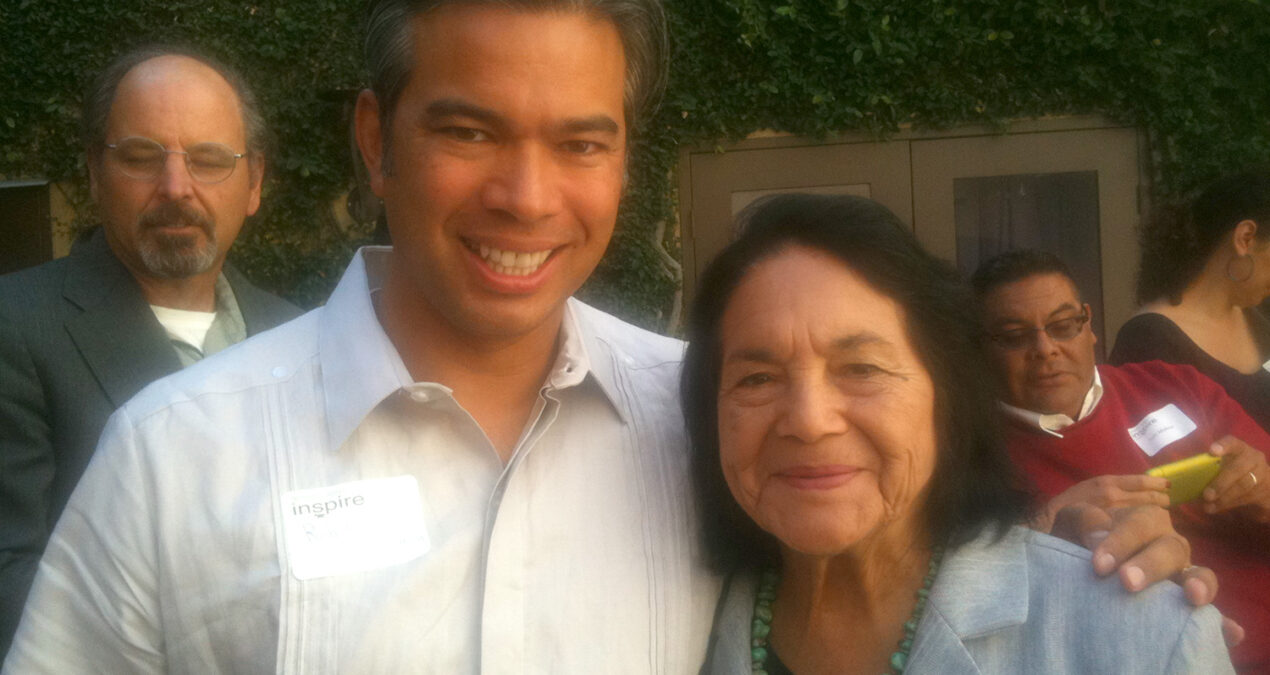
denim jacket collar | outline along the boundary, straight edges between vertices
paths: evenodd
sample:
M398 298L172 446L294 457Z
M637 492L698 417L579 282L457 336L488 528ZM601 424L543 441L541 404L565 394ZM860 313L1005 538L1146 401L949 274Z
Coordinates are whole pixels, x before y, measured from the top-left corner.
M1029 610L1028 566L1025 539L1027 531L1020 528L1011 528L1001 541L993 545L993 531L986 532L945 559L931 592L929 604L906 668L913 672L978 673L979 669L963 646L965 641L1026 623Z

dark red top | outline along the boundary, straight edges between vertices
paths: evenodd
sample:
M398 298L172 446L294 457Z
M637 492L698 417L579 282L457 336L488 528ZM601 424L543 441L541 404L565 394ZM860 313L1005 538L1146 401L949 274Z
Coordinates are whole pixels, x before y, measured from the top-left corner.
M1012 457L1046 497L1052 497L1084 479L1106 474L1139 474L1154 466L1206 452L1211 443L1230 433L1265 453L1270 447L1269 437L1222 388L1193 368L1155 361L1121 366L1098 366L1105 392L1091 415L1062 430L1060 439L1010 416L1005 433ZM1193 562L1212 568L1219 578L1220 589L1215 604L1226 615L1238 621L1248 632L1245 642L1231 652L1235 665L1242 673L1270 672L1270 525L1258 523L1236 511L1210 516L1190 504L1172 508L1174 527L1191 541ZM1148 415L1173 403L1198 426L1192 433L1166 446L1153 456L1146 454L1130 436L1129 431Z

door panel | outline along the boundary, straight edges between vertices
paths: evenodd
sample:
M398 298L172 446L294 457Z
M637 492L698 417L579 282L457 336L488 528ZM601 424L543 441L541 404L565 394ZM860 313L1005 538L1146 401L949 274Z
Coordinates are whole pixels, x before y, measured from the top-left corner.
M824 143L788 136L754 138L732 145L725 151L710 149L684 151L680 165L680 222L682 227L684 296L690 300L700 270L732 237L732 215L755 198L773 192L800 191L865 195L881 202L912 227L919 240L932 252L956 263L967 274L984 258L1006 248L1031 247L1053 251L1069 263L1095 313L1094 326L1103 347L1135 310L1134 285L1138 260L1137 229L1145 152L1137 130L1113 125L1098 117L1069 117L1013 122L1006 134L975 127L932 132L902 131L886 142L850 138Z
M965 274L974 271L980 256L971 254L971 239L980 239L983 253L1023 247L1041 248L1060 256L1071 266L1084 295L1094 309L1094 328L1100 339L1100 352L1135 310L1134 286L1138 254L1139 145L1137 132L1128 127L912 141L914 213L914 230L924 247L957 263ZM1001 236L1001 232L975 232L977 225L1009 222L1011 231L1000 237L1014 246L983 245L981 240Z
M712 152L689 153L686 164L689 176L688 195L680 194L681 203L688 202L690 210L683 219L684 283L685 301L690 304L699 272L732 238L732 219L736 212L755 199L766 194L795 191L828 194L853 194L870 197L888 206L906 223L911 222L910 170L906 143L837 143L833 144L734 150L720 153Z

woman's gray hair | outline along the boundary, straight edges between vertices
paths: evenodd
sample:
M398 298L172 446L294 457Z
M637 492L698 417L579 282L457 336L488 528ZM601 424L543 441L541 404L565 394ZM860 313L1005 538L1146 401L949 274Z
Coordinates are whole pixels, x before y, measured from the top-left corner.
M392 118L401 94L409 79L413 59L412 50L411 18L442 6L457 4L484 4L531 11L557 10L592 13L614 22L622 41L626 62L624 105L629 130L655 111L666 85L669 51L665 16L661 0L371 0L368 6L365 57L372 90L378 101L380 122L383 133L384 167L391 167L390 133Z
M268 145L268 129L254 94L240 73L215 57L196 48L184 45L153 44L134 49L119 56L96 76L84 95L81 122L81 140L90 160L99 156L105 145L109 117L120 83L132 69L149 60L165 56L182 56L199 62L215 71L226 81L237 96L242 118L249 161L258 162L266 153Z

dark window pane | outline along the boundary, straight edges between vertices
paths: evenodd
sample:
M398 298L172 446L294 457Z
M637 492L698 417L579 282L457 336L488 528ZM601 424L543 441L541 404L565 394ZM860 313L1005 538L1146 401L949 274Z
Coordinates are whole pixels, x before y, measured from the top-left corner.
M1105 340L1103 332L1102 283L1099 234L1098 176L1096 171L1013 175L954 179L954 204L957 239L957 263L962 272L968 275L983 261L1005 251L1026 248L1048 251L1058 256L1071 268L1084 300L1090 304L1093 311L1093 329L1100 338L1096 348L1101 361Z

